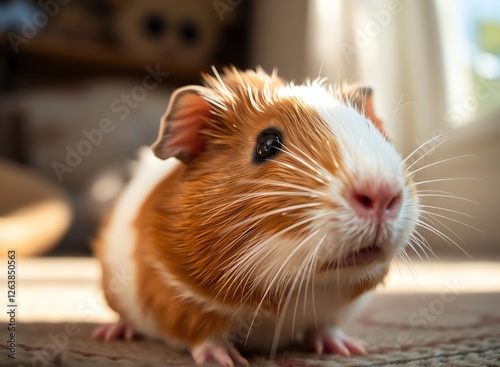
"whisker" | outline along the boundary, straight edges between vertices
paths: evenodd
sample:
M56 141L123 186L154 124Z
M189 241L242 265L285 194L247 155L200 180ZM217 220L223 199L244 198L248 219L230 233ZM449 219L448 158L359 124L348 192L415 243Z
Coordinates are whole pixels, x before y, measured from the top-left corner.
M454 219L437 213L423 210L421 212L432 216L436 216L451 221L461 224L467 227L475 230L479 232L484 234L484 232L477 228L473 226L459 220Z
M304 186L279 181L271 180L243 180L240 182L250 184L275 185L274 186L290 188L305 192L306 192L319 196L326 196L326 193L316 190L308 188Z
M413 244L418 247L418 248L422 250L422 251L426 257L429 262L430 260L430 258L424 246L420 243L420 239L418 238L413 234L412 233L410 241L411 240L412 242L413 240Z
M414 238L412 237L410 237L410 242L406 245L411 249L412 249L419 258L422 262L423 260L423 259L420 254L413 245L414 243Z
M279 316L276 324L275 333L273 341L271 348L271 354L274 355L277 350L279 338L282 329L289 303L295 289L296 283L300 277L296 276L288 292L284 306L280 316ZM292 334L293 334L294 327L296 314L296 308L295 308L293 317ZM305 243L315 236L311 235L302 241ZM300 294L300 289L302 285L302 279L298 290L297 301ZM319 232L319 229L312 233L315 235ZM280 297L281 300L283 297Z
M310 237L307 237L306 240L301 241L290 253L284 261L282 262L280 267L276 271L274 276L269 283L262 297L262 299L258 305L255 312L254 311L254 316L250 325L245 342L247 341L251 329L255 321L255 319L264 301L278 277L282 276L281 273L284 268L295 254L306 244ZM312 220L315 220L314 216ZM276 235L272 236L276 238ZM284 232L280 231L279 233Z
M402 260L404 264L405 264L409 271L412 276L412 277L416 284L419 284L418 276L415 271L415 269L410 266L411 262L411 260L409 256L404 248L402 248L399 253Z
M473 217L473 216L459 211L442 207L435 206L429 205L420 205L420 208L424 208L441 210L458 214L471 218Z
M269 180L242 180L236 183L242 185L249 184L270 185L292 189L297 190L302 193L308 193L314 196L323 197L321 196L326 196L326 193L320 191L314 190L304 186L279 181ZM232 197L236 197L243 196L232 203L219 205L205 212L206 216L207 215L215 210L221 209L215 213L215 215L226 209L231 206L241 202L252 198L252 195L258 195L261 193L249 193L247 194L239 194ZM288 192L283 191L282 194L288 195ZM213 214L209 219L213 218ZM293 192L293 194L299 194L294 192ZM206 220L205 222L205 223L209 220Z
M397 269L398 267L399 276L402 277L402 273L397 257L400 256L400 251L402 250L399 250L397 256L394 257L395 262Z
M289 145L290 145L300 153L302 154L302 156L309 160L312 164L312 166L308 165L311 169L315 170L318 174L322 175L324 174L324 170L322 166L308 154L305 152L300 148L294 144L290 142ZM303 163L306 164L306 162Z
M473 204L479 205L478 203L472 200L458 196L454 195L444 194L422 194L420 193L426 190L420 190L417 196L420 198L425 197L440 197L445 198L456 199L465 201L469 202Z
M430 225L429 224L422 221L418 221L417 225L424 229L425 229L435 234L445 241L446 243L450 244L450 242L453 244L463 252L472 260L474 260L473 259L467 251L466 251L458 244L452 239L448 236Z
M263 191L265 192L260 192L245 194L239 194L232 196L235 197L241 197L247 200L257 197L278 196L300 196L304 197L315 198L319 197L319 195L314 195L310 193L305 192L283 191L267 191L269 192Z
M297 155L293 153L290 149L284 146L279 150L286 154L290 156L305 166L310 169L318 175L321 176L325 176L320 167L314 167L301 158ZM295 149L299 150L299 147Z
M315 322L315 326L317 326L317 315L316 311L315 294L315 277L317 268L317 264L316 259L318 252L321 247L323 243L326 239L328 235L326 233L320 240L313 253L313 260L311 264L312 265L310 271L311 273L312 271L312 278L311 289L312 301L313 317ZM304 309L306 308L305 304L306 298L304 301ZM307 294L307 288L306 290L306 296Z
M203 226L207 223L217 215L226 210L232 206L245 201L253 199L257 197L286 196L294 196L303 197L316 198L320 196L324 196L324 194L319 193L315 194L307 192L280 191L274 192L275 191L265 192L260 192L245 194L239 194L232 196L240 198L228 204L222 204L205 212L205 216L217 209L220 209L213 214L203 222Z
M413 175L418 172L428 168L436 165L454 160L463 158L467 158L474 157L474 155L462 155L458 156L441 160L440 161L431 163L419 168L412 171L409 174Z
M278 239L281 236L298 227L321 218L325 216L322 214L318 215L312 216L297 222L273 235L266 240L258 244L253 246L250 250L236 261L232 266L233 270L229 269L229 271L222 276L224 277L232 272L234 269L238 270L248 265L251 261L253 257L263 258L264 259L270 255L267 253L260 253L267 250L267 245ZM299 249L298 245L292 252L290 256L294 254ZM282 263L281 266L285 266Z
M429 183L442 182L447 181L466 180L481 180L480 178L470 177L452 177L454 178L449 178L435 179L417 182L413 184L416 186Z
M221 233L231 232L235 229L240 228L240 227L256 221L263 218L266 218L273 215L280 214L306 208L317 207L323 204L314 202L313 203L309 203L290 206L269 211L265 213L253 216L253 217L243 220L233 225L228 227L224 230L221 231Z
M446 135L447 134L443 133L439 135L428 140L419 146L406 157L402 162L403 165L415 154L421 149L432 142L433 142L438 139L440 139ZM422 156L416 161L411 164L407 169L410 170L411 167L417 162L421 159L426 156L435 149L446 141L447 141L451 138L446 138L446 139L441 142L440 142L435 146L429 150Z
M447 230L457 238L457 240L461 242L462 244L466 245L465 241L459 236L451 229L441 221L438 219L434 217L431 217L426 214L424 214L423 217L424 218L428 220L430 224L434 225L436 227L439 225L443 227Z
M419 226L426 230L430 231L438 236L442 239L449 245L455 244L455 242L441 231L437 229L430 224L422 221L423 220L419 220L417 224L417 226ZM458 244L455 245L458 246Z
M278 347L279 338L283 325L290 300L294 290L297 279L297 277L292 284L286 298L285 303L283 308L284 310L281 314L277 319L277 321L275 329L275 333L271 347L271 359L274 359L274 357L277 351Z
M302 272L307 270L310 262L312 258L312 253L307 256L307 257L299 268L297 272L296 277L300 277L302 278L300 282L297 294L294 311L292 320L292 335L295 335L295 325L296 315L298 304L300 298L300 294L302 287L303 282L306 277L302 277ZM312 235L307 238L307 240L311 239L319 233L319 229L315 231L314 230L313 235ZM307 298L307 280L306 283L306 288L304 296L304 300L308 299ZM304 270L301 269L303 268Z
M306 265L304 269L304 274L303 279L305 282L304 296L303 299L304 300L303 305L303 318L306 314L306 310L307 304L306 305L307 298L307 294L309 286L311 275L311 270L313 265L314 257L314 252L311 252L308 256L305 261ZM300 297L300 293L302 286L302 280L301 281L295 305L295 308L293 317L294 323L296 318L296 314ZM292 325L292 334L294 334L294 325Z
M404 96L402 95L393 113L386 124L385 131L389 132L395 117L400 110L407 105L413 103L412 101L409 101L401 105Z
M278 160L273 160L272 163L280 165L290 169L293 170L297 171L308 177L309 177L318 182L324 185L327 183L323 180L314 175L311 174L297 167L292 165L285 162L282 162Z
M414 235L419 237L418 240L419 244L423 247L424 252L427 256L427 252L424 250L426 250L430 251L433 256L439 261L441 261L441 259L437 256L428 242L418 231L414 231Z

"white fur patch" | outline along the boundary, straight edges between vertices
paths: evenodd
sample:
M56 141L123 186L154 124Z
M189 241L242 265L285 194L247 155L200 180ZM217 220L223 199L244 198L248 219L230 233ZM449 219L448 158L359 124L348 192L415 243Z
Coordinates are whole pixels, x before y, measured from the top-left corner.
M280 89L279 95L283 97L296 97L314 109L329 128L329 132L335 139L339 150L337 154L344 168L342 173L332 177L324 191L326 196L330 197L340 208L330 216L326 215L324 219L316 222L316 226L312 226L311 231L318 228L322 229L320 235L330 232L335 234L333 238L337 244L350 243L350 247L341 248L346 252L357 249L365 244L360 232L354 229L364 227L365 234L369 237L374 237L376 228L373 224L371 229L357 217L344 197L346 190L353 188L359 183L363 183L376 186L383 184L402 189L404 201L400 216L390 224L390 231L388 225L384 225L382 235L386 235L391 242L393 250L402 248L408 241L418 217L417 200L409 194L409 188L405 186L405 181L401 156L370 121L353 107L349 103L345 104L336 99L332 93L316 82L312 82L310 86L287 86ZM309 211L311 216L318 215L323 210L313 208ZM337 221L331 221L331 216L335 217ZM354 243L352 239L357 239L359 243ZM337 246L324 246L331 247L338 250ZM332 223L338 223L336 228Z
M296 97L316 110L321 118L326 122L340 149L340 156L349 171L360 176L371 174L376 178L380 172L386 174L394 172L400 174L401 157L394 148L368 119L362 115L352 106L339 101L326 89L314 81L310 86L287 86L279 90L278 95L282 97Z
M160 182L177 170L182 163L173 157L164 161L157 158L148 149L141 152L140 164L134 177L125 190L114 209L108 228L104 235L104 261L111 275L110 284L117 284L110 289L120 308L125 314L125 318L139 332L156 337L160 336L151 315L144 315L140 308L136 286L136 263L132 256L139 240L133 224L143 203Z

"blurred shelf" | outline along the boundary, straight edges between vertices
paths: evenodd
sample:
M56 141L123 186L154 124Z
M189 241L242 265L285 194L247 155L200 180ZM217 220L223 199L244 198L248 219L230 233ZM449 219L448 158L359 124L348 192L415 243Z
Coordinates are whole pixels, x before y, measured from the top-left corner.
M185 68L178 64L160 63L153 61L147 61L135 59L122 52L103 45L91 44L71 44L67 42L45 39L40 36L32 38L26 43L19 45L19 52L16 53L7 36L3 33L0 37L0 56L8 58L8 64L25 77L34 77L38 82L76 79L107 75L116 76L141 77L147 73L146 67L150 65L154 70L157 66L161 71L169 73L168 80L169 84L174 86L192 83L198 83L200 79L200 71Z

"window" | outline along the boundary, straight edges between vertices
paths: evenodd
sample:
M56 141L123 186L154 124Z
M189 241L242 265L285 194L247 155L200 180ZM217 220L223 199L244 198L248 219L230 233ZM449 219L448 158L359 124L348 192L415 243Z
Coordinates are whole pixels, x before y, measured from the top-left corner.
M500 6L497 0L460 0L456 2L459 26L462 32L461 36L465 44L465 59L471 73L473 86L473 96L464 101L458 114L455 124L459 125L470 122L477 118L490 113L495 109L500 109Z

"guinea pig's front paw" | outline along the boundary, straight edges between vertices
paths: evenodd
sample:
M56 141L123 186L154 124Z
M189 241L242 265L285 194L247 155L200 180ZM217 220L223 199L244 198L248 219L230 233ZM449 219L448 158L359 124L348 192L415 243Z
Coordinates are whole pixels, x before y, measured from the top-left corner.
M235 365L249 366L249 362L244 358L241 355L237 349L229 342L223 338L218 339L208 339L199 344L195 345L191 350L194 361L199 365L203 364L210 361L214 361L224 367L232 367Z
M350 356L351 354L355 354L359 355L366 354L366 345L362 340L352 337L346 336L339 328L326 328L307 331L305 340L308 346L312 348L317 354L328 353L336 353L343 356Z
M99 326L92 332L92 336L94 339L108 341L113 340L117 340L122 339L127 341L131 341L135 335L133 328L123 321L121 320L113 324L108 324Z

